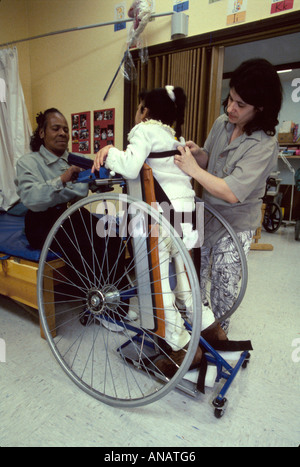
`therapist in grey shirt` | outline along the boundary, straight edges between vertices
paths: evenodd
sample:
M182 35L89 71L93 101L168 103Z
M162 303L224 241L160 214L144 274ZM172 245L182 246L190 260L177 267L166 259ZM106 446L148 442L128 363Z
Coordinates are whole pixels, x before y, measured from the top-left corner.
M282 87L277 72L269 62L263 59L252 59L242 63L233 73L229 85L229 94L224 103L225 114L220 116L215 122L202 149L190 140L185 147L180 149L182 154L175 157L175 164L201 184L204 190L203 198L220 212L233 227L239 238L247 255L250 249L252 238L256 228L260 226L262 198L264 195L267 177L276 166L279 151L275 131L282 102ZM201 252L201 287L203 294L212 259L211 273L212 279L212 287L210 296L211 306L216 317L220 319L231 308L237 294L237 289L240 276L240 264L236 262L236 252L233 244L216 225L210 224L209 229L205 231L206 241ZM223 322L224 330L229 325ZM204 302L209 299L203 295Z

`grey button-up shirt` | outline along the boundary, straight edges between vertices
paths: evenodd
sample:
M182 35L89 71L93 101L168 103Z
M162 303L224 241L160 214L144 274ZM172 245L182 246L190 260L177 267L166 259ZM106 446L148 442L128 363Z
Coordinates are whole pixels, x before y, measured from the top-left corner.
M230 139L235 126L229 122L227 115L222 115L215 122L203 148L209 156L208 167L208 172L220 178L224 179L240 202L232 204L217 198L205 191L204 199L218 210L227 220L237 232L254 230L261 224L261 199L264 195L267 178L277 165L279 151L277 138L266 135L264 131L256 131L251 135L243 134L230 143Z
M21 157L18 161L16 166L17 176L16 182L18 195L19 195L23 204L29 209L35 212L39 212L46 211L48 208L87 196L88 192L88 184L80 183L76 184L69 182L64 186L61 180L61 175L70 167L68 163L68 154L67 150L60 158L50 152L42 145L39 152L33 152Z

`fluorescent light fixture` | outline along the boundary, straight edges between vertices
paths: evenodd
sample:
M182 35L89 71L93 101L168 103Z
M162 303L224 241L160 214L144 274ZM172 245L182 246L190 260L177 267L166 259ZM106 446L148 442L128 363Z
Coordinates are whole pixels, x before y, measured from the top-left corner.
M291 69L284 69L286 70L281 70L277 71L278 75L280 73L286 73L294 71Z

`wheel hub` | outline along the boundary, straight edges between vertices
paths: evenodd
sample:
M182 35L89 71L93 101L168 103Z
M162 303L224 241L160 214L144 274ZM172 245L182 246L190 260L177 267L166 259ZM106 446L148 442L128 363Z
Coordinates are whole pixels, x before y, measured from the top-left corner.
M120 294L117 288L111 285L107 285L101 289L94 288L89 291L87 295L86 304L88 309L91 313L99 315L103 313L107 308L112 311L114 311L120 303Z

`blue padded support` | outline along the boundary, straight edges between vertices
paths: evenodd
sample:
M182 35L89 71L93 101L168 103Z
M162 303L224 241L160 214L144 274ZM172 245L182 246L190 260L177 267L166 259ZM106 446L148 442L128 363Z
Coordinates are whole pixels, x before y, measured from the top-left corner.
M1 260L7 259L12 256L35 262L39 262L41 251L33 249L29 244L24 231L25 223L25 218L13 216L6 213L0 213L0 253L2 253L6 256ZM55 254L49 254L48 260L58 259Z

